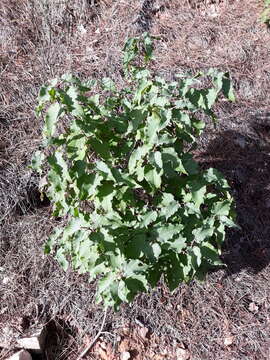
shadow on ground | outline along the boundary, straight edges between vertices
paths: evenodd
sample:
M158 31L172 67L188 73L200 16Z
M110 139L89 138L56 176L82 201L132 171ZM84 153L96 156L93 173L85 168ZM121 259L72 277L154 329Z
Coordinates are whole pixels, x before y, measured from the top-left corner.
M233 195L236 201L237 221L242 230L235 230L230 232L225 246L223 259L227 265L230 273L237 273L244 268L248 268L255 273L259 272L269 264L270 260L270 126L261 122L254 122L251 126L254 136L251 137L233 130L227 130L219 134L217 138L209 144L207 150L198 158L203 168L210 167L214 167L221 171L228 180L231 186Z

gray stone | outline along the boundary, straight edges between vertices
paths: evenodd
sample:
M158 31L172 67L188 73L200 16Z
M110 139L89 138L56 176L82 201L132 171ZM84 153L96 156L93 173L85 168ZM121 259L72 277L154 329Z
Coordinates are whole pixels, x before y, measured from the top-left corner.
M121 353L120 358L122 360L129 360L131 357L130 353L127 351L125 351Z
M17 343L19 347L29 350L36 353L42 353L44 346L46 337L46 333L44 328L37 330L33 333L27 337L21 338L17 340Z
M18 352L13 355L6 360L32 360L32 358L30 354L30 353L25 350L22 350Z

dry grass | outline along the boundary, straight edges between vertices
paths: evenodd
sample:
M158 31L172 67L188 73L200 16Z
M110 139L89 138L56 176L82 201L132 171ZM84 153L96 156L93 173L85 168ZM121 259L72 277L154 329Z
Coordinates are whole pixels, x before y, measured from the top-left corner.
M156 45L156 59L152 69L168 78L182 71L215 67L230 71L235 84L238 102L231 105L221 103L216 109L220 119L217 131L210 124L195 154L203 167L214 166L223 171L231 183L237 203L238 221L243 230L230 233L224 251L224 259L229 268L209 275L206 282L180 286L174 295L169 294L163 284L150 294L139 296L132 306L123 306L118 314L108 314L103 342L117 354L119 344L117 337L124 325L128 324L132 330L136 328L135 319L139 320L149 328L152 334L148 342L139 346L135 335L126 335L138 351L136 359L154 358L154 353L160 354L167 349L166 359L174 358L177 346L183 342L191 354L191 360L269 359L270 313L269 265L270 203L269 115L270 103L269 87L270 79L270 34L257 18L263 6L257 1L158 1L73 1L2 0L0 6L0 203L1 236L0 241L0 328L10 324L18 331L38 323L47 324L50 334L44 359L73 359L97 332L101 323L102 311L93 301L94 284L89 284L86 279L71 272L64 273L51 257L43 256L42 245L53 227L60 223L51 218L48 203L40 201L37 190L38 179L27 167L32 154L39 147L42 122L33 116L37 93L40 86L49 79L65 72L72 72L83 78L112 76L120 86L124 83L121 71L121 49L126 37L148 30L162 38ZM0 359L7 356L6 350L1 350ZM225 345L224 340L230 338L232 345ZM250 310L251 302L258 308Z

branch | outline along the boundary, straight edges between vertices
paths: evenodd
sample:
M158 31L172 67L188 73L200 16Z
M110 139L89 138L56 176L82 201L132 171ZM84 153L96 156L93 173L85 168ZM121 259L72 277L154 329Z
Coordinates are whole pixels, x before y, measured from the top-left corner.
M103 331L107 314L107 307L105 310L103 319L101 327L99 331L93 340L85 349L79 356L77 359L77 360L81 360L90 350L98 339Z

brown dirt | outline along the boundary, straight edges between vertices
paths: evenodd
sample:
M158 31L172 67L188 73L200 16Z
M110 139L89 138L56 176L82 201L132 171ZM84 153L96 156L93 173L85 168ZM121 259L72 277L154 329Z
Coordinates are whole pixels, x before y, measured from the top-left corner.
M223 172L230 182L237 204L238 222L242 229L228 233L223 255L227 268L208 275L204 283L193 282L189 285L181 285L174 294L170 294L162 283L152 293L140 295L132 306L123 305L118 314L108 313L101 337L88 355L88 359L119 359L122 351L129 351L133 359L178 359L185 358L193 360L258 360L270 358L270 290L269 286L270 230L270 34L268 29L257 20L264 4L258 0L188 1L166 0L126 1L48 1L48 6L37 0L2 0L0 5L0 218L2 227L0 241L0 334L7 325L20 334L40 323L46 325L49 335L43 359L50 360L76 359L79 353L91 342L102 324L103 310L93 303L94 284L89 284L86 278L70 272L64 273L52 258L43 254L42 246L49 233L59 220L52 219L48 202L41 202L37 190L38 179L27 167L32 154L40 144L41 121L35 118L34 111L38 89L47 80L65 72L72 72L84 78L91 77L111 76L121 85L123 81L120 68L122 47L126 37L148 30L162 38L156 45L156 58L152 69L170 80L177 73L213 67L229 71L233 79L237 97L236 104L218 104L216 109L219 119L217 130L209 123L194 155L203 167L214 166ZM0 359L6 359L8 351L0 348Z

